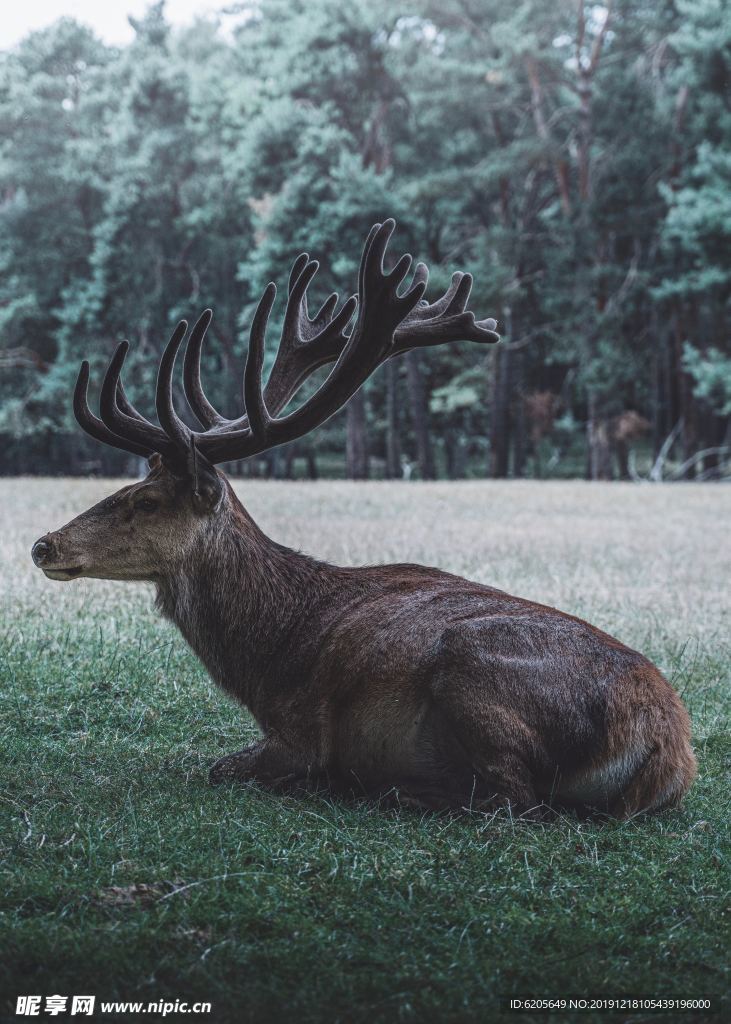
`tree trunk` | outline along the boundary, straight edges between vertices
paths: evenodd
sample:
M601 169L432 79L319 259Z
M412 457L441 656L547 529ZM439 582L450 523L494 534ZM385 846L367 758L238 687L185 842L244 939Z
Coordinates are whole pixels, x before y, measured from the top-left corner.
M367 429L365 395L362 387L350 400L346 407L346 461L347 475L350 479L359 480L367 479L369 475L369 462L367 442Z
M611 446L610 447L608 423L606 416L602 415L599 401L594 391L589 393L589 415L587 427L588 461L588 476L590 480L612 480L612 475Z
M662 442L660 437L663 407L664 400L662 390L661 363L661 357L657 347L653 347L652 360L652 408L651 431L653 458L656 456ZM659 339L661 335L658 329L658 319L654 306L651 315L651 336Z
M290 480L294 479L294 462L296 454L296 445L290 444L285 446L284 451L284 467L283 474L284 478Z
M386 479L399 479L401 475L401 456L399 431L398 374L394 359L389 359L384 366L386 391Z
M510 382L513 454L513 477L522 478L525 474L526 447L525 430L525 408L523 398L523 360L522 355L519 351L511 354Z
M417 447L417 459L422 479L435 479L435 467L433 449L429 432L429 414L426 390L420 364L418 351L412 350L405 355L407 371L407 382L412 421Z
M265 477L268 479L282 479L283 475L283 467L284 465L282 453L280 448L273 448L264 454Z
M543 438L535 438L532 442L533 466L533 475L535 479L543 479L542 439Z
M704 409L704 418L703 445L713 449L717 449L726 444L730 433L731 421L715 413L710 409ZM703 479L710 480L721 480L721 470L725 460L724 456L717 450L712 450L703 458Z
M682 457L684 462L689 459L700 449L696 402L693 393L693 378L683 369L683 347L686 335L683 317L680 315L675 318L674 353L674 365L676 377L679 406L679 416L683 419L682 442ZM692 462L683 473L683 479L693 479L696 475L698 466ZM689 315L689 320L693 323L693 316Z
M620 480L630 480L629 465L629 445L623 441L616 441L616 449L618 469L618 475Z
M510 349L497 346L493 351L493 365L491 407L489 473L494 478L504 478L508 476L509 462L510 427Z
M461 434L459 429L453 427L446 430L445 437L445 448L447 475L450 480L459 479L464 477L464 450L461 439Z

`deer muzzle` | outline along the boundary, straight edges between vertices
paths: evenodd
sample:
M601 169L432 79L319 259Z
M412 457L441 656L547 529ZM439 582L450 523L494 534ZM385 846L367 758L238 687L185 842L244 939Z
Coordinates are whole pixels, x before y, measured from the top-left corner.
M35 542L31 550L31 556L35 565L42 570L47 577L56 580L70 580L82 574L82 566L75 564L64 564L64 560L59 550L58 535L48 534Z

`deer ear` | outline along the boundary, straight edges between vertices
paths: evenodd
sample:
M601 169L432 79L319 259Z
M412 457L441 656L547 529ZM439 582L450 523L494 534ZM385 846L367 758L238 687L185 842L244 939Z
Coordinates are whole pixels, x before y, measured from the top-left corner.
M151 471L157 471L161 469L163 464L162 456L159 453L155 452L149 456L148 461L148 465Z
M192 499L194 508L200 513L211 513L216 511L222 502L224 490L221 479L216 472L213 466L211 475L203 474L199 477L198 488L193 491Z
M195 442L192 438L188 461L188 472L192 485L192 499L194 508L200 513L211 513L217 510L223 498L224 490L223 482L214 465L198 452Z

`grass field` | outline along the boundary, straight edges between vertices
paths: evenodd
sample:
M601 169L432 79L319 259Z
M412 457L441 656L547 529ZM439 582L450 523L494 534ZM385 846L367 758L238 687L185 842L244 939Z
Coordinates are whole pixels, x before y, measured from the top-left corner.
M693 717L700 776L682 810L620 824L585 823L569 816L547 826L515 822L505 815L452 817L348 805L316 796L283 798L250 788L209 788L206 769L217 756L238 749L256 732L250 718L214 688L179 636L153 613L151 591L143 586L82 580L67 584L48 582L29 560L31 543L119 485L102 481L0 480L0 642L2 767L1 1015L14 1015L16 994L95 993L104 1000L207 1000L214 1011L208 1020L327 1022L532 1020L503 1010L510 995L724 996L728 990L731 653L731 488L718 485L635 486L573 483L356 484L252 483L238 489L262 528L283 542L343 564L407 559L440 566L584 616L653 658L681 693ZM610 1020L660 1020L666 1015L626 1014Z

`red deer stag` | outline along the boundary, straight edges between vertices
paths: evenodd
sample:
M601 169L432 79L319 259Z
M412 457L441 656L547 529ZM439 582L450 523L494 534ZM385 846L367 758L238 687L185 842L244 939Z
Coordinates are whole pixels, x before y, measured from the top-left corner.
M371 795L394 791L409 803L432 808L502 806L532 817L552 801L624 816L676 805L696 774L687 713L669 683L647 659L590 625L570 615L440 571L411 564L342 569L293 551L269 539L250 518L216 464L245 458L306 434L341 408L381 362L408 349L458 340L496 342L494 320L477 321L467 309L471 276L456 273L447 292L431 305L423 299L428 273L419 263L411 287L400 292L411 258L404 255L387 274L382 263L394 221L373 227L361 258L357 293L336 314L337 296L332 295L314 317L308 316L306 293L319 264L301 255L293 266L280 345L266 387L261 387L265 332L277 289L269 284L254 315L243 385L246 415L228 421L213 408L200 385L200 352L212 313L205 311L189 335L183 369L185 396L204 430L191 430L175 412L172 385L174 364L188 325L178 324L161 358L156 393L157 426L146 419L130 403L119 378L129 345L120 344L103 378L99 419L86 404L90 364L83 362L74 395L74 412L81 426L96 439L150 459L146 479L123 488L33 545L32 558L50 579L100 578L153 582L159 610L176 624L217 683L250 710L264 734L260 741L213 764L210 781L251 780L275 788L311 781ZM316 392L288 415L278 416L312 371L330 361L336 365Z

